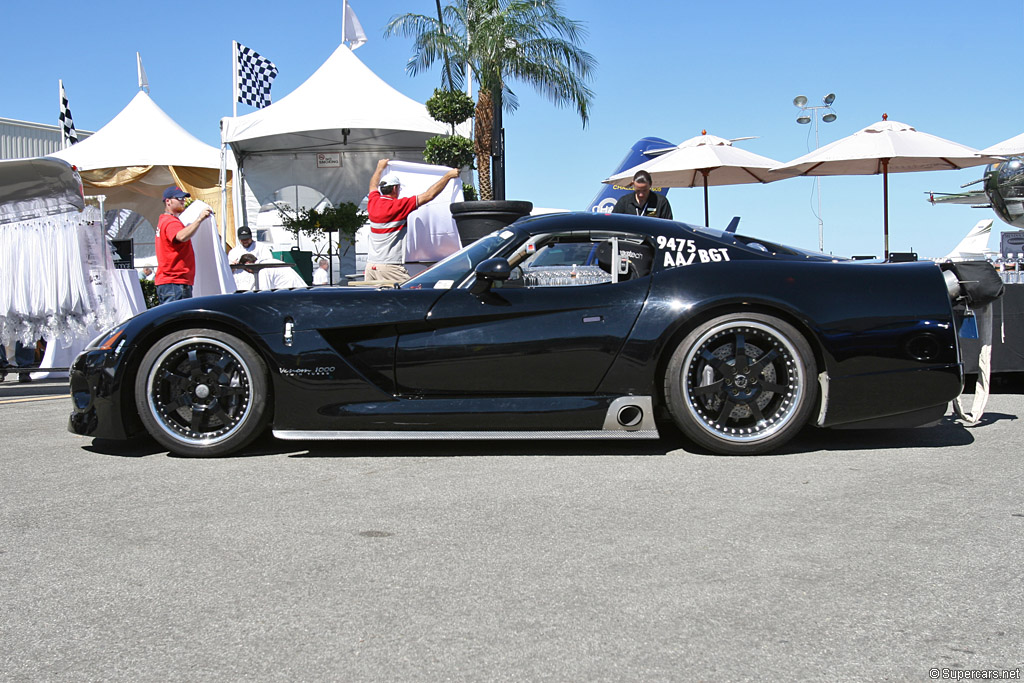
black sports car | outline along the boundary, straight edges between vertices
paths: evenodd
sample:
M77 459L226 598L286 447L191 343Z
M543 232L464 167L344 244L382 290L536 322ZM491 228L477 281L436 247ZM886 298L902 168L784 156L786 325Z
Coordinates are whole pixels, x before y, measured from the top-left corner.
M216 456L242 450L269 427L278 439L655 438L674 423L694 443L722 454L758 454L777 448L809 423L822 427L916 426L939 419L964 384L952 306L957 280L929 261L897 264L848 261L710 229L635 216L576 213L524 218L470 245L397 288L336 287L214 296L165 304L141 314L96 339L74 362L70 382L74 405L68 428L78 434L119 440L145 431L173 453Z

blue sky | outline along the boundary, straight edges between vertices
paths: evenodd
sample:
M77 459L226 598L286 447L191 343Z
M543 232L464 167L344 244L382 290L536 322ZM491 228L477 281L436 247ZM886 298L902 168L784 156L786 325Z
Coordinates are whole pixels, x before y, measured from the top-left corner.
M880 120L883 112L922 131L981 148L1024 132L1021 83L1015 68L1024 21L1024 1L1000 0L974 12L961 2L923 1L813 3L778 1L612 3L605 0L562 0L564 14L586 23L589 33L585 46L598 60L592 118L585 129L572 109L558 109L523 85L511 84L521 100L520 110L505 117L509 199L529 199L539 206L583 209L634 140L650 134L677 143L706 131L722 137L760 136L736 145L785 163L814 148L813 126L797 124L792 98L802 93L815 105L825 93L836 92L837 122L819 125L822 146ZM77 128L96 131L114 117L137 92L135 52L140 50L156 103L200 140L219 145L218 121L231 113L230 45L233 38L274 60L280 71L272 92L278 100L306 79L333 52L341 37L341 0L308 0L291 4L258 0L241 3L103 1L90 3L56 23L54 4L8 0L4 12L8 30L0 50L0 117L56 124L58 78L64 80ZM952 191L982 175L978 169L890 175L890 249L936 257L948 252L976 221L995 214L963 206L930 206L925 191ZM813 179L797 178L769 184L710 188L711 225L723 226L734 216L741 216L741 232L816 250L818 233ZM880 176L823 178L821 188L825 251L841 255L882 254L882 180ZM413 78L403 70L412 48L408 39L383 39L383 28L395 13L436 11L431 0L383 3L351 0L370 41L355 54L389 84L421 102L440 84L440 70ZM677 219L703 223L702 190L673 189L669 195ZM997 220L994 231L1013 229Z

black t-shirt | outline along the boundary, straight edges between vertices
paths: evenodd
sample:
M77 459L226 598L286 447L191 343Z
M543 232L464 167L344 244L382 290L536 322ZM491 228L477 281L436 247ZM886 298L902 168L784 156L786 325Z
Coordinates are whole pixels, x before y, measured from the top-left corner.
M639 215L662 218L671 220L673 217L671 207L666 197L655 192L650 191L645 204L641 205L637 203L635 191L621 197L612 209L612 213Z

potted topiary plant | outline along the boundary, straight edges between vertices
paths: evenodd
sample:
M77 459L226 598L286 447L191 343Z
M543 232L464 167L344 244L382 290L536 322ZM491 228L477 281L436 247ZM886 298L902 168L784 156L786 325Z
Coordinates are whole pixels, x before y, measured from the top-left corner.
M474 155L473 142L467 138L456 133L456 126L468 120L474 113L474 104L471 98L460 91L435 89L434 93L425 103L428 113L437 121L448 124L451 130L450 135L439 135L426 140L424 158L427 163L461 169L472 166Z
M475 106L471 98L458 91L436 89L433 95L426 103L427 110L434 119L447 124L451 127L451 136L435 136L427 141L423 159L428 163L456 168L472 167L474 152L472 141L455 133L455 127L469 119L473 115ZM476 201L475 187L467 186L463 190L467 201L452 203L451 208L463 247L531 212L533 207L531 202L495 200Z

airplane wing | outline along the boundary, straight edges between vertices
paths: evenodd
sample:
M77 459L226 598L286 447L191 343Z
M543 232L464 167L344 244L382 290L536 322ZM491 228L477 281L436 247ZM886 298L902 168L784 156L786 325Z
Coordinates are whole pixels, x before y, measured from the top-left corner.
M977 208L991 208L989 201L983 190L973 190L972 191L960 193L948 193L928 192L928 201L933 204L950 204L971 205Z

